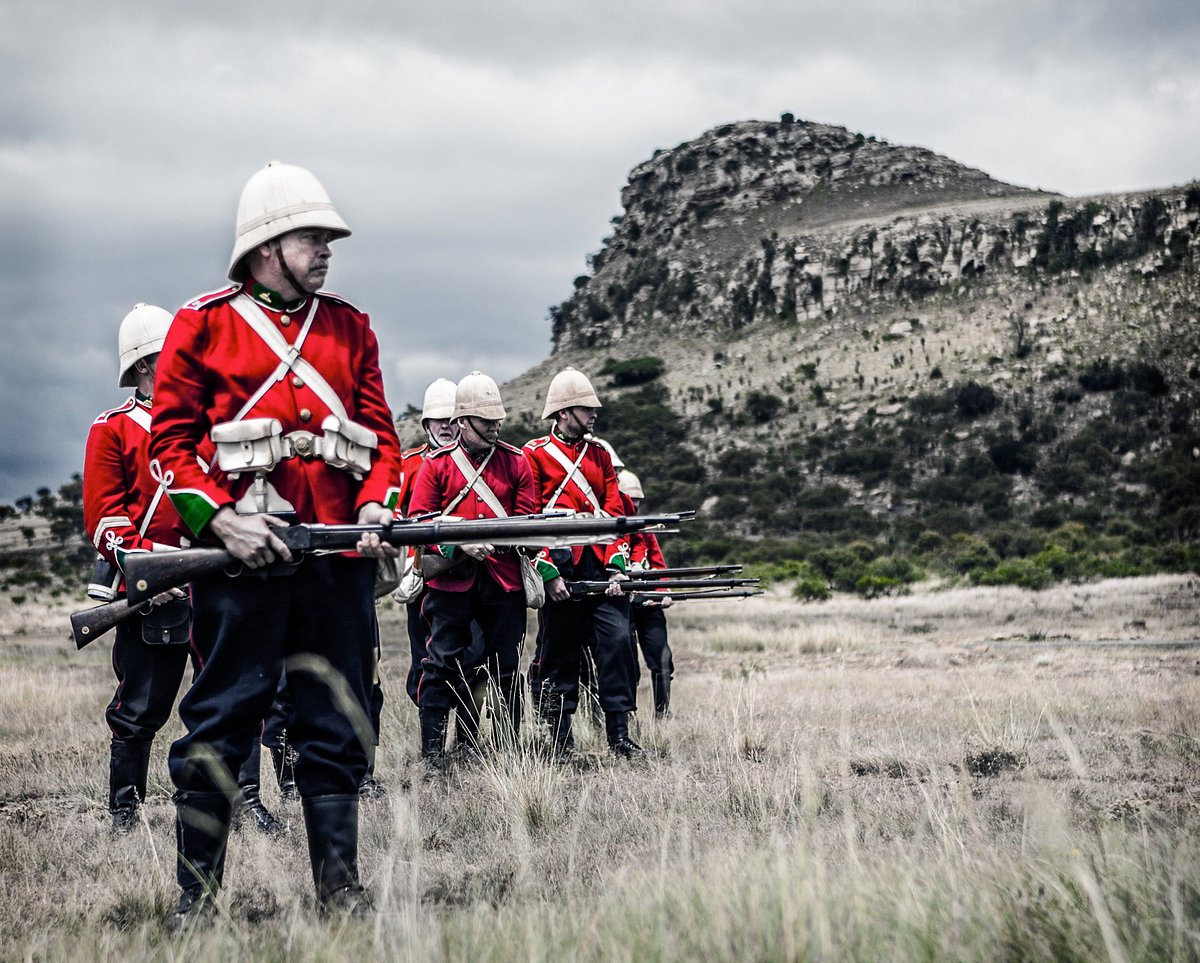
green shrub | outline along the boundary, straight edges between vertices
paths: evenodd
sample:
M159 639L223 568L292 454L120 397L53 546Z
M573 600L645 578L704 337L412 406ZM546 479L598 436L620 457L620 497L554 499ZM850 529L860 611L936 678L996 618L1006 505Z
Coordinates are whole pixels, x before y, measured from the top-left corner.
M793 597L803 601L825 601L832 597L828 580L811 563L803 562L800 568L796 583L792 591Z
M999 561L997 554L987 542L973 536L966 536L956 540L960 546L953 559L953 565L956 571L966 574L983 569L989 569L995 567Z
M632 386L646 383L659 377L665 371L665 363L662 358L654 356L646 356L621 361L609 358L600 370L599 374L610 376L612 385L618 387Z
M1009 559L991 568L973 570L970 574L971 583L977 585L1012 585L1031 590L1039 590L1050 586L1055 580L1053 573L1045 567L1030 559Z

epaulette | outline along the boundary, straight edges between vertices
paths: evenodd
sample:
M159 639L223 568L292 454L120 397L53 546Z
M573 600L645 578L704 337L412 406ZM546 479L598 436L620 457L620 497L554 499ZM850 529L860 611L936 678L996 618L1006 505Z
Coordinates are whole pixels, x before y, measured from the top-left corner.
M458 446L459 443L457 439L454 442L436 449L430 450L427 457L432 458L448 453Z
M502 440L498 440L496 446L501 449L517 455L522 455L522 450Z
M136 405L136 396L130 396L125 402L118 406L103 412L94 420L93 425L106 423L112 417L130 410Z
M428 449L428 445L420 445L415 447L402 451L402 458L407 459L424 454Z
M192 310L199 310L210 305L232 297L242 290L241 282L199 295L191 301L183 305L183 309Z
M358 307L340 295L326 291L319 291L317 296L348 307L357 313L363 313Z
M551 436L547 435L527 441L523 447L529 449L537 449L543 447L548 444Z

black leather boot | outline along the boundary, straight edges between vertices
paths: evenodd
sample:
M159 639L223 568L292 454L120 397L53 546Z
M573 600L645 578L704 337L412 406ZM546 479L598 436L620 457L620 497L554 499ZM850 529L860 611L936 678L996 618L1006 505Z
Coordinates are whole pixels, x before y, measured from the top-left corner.
M284 748L271 748L273 767L282 799L286 801L291 801L300 798L294 775L295 751L285 744Z
M208 924L215 913L215 902L223 877L225 855L232 810L231 800L223 793L182 792L176 795L177 866L177 880L181 888L179 903L170 923L171 928L177 932Z
M239 771L237 779L240 797L234 820L236 827L240 829L244 817L248 815L258 830L266 835L275 836L286 835L287 827L273 815L261 800L260 791L261 745L256 739L248 756Z
M652 684L656 718L662 719L670 716L670 704L671 682L670 675L665 672L660 672L652 674Z
M330 795L304 799L302 803L310 856L318 906L322 913L339 912L358 918L366 916L373 910L368 895L360 883L357 864L358 848L358 811L359 799L357 795Z
M445 746L449 717L449 712L445 709L422 708L419 713L421 734L421 756L429 770L439 770L445 766Z
M478 707L474 704L468 706L460 703L455 712L455 733L454 752L462 754L478 753L480 747L479 740L479 726L480 720Z
M361 799L379 799L387 796L387 789L375 778L375 766L377 746L371 744L367 749L367 769L359 785L358 792Z
M605 720L607 739L610 751L623 758L633 758L640 757L645 754L645 750L630 739L628 732L628 712L610 712L605 714Z
M570 758L574 754L575 742L572 730L572 715L564 713L556 718L549 720L552 740L552 754L554 759L562 761Z
M151 742L128 742L112 740L110 752L109 808L112 817L112 829L114 833L128 834L137 827L139 808L145 797L151 746Z

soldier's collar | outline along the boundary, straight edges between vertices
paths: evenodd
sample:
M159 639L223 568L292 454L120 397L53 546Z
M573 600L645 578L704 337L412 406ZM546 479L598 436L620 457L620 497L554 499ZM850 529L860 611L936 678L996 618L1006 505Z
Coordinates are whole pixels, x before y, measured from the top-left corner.
M135 397L136 401L147 406L152 405L152 396L143 394L140 390L135 389Z
M249 293L252 298L276 311L296 311L307 301L307 295L291 302L285 302L281 294L261 284L252 278Z
M572 440L563 435L557 426L551 427L551 435L565 444L576 448L586 441L585 437L581 435L578 439Z

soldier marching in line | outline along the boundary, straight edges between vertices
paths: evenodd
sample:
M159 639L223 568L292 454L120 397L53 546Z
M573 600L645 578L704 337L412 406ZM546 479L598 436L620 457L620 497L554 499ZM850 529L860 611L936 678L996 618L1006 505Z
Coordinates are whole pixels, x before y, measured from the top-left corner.
M231 815L230 774L248 753L251 726L267 714L284 668L294 706L287 737L297 750L295 777L300 793L319 908L364 913L370 905L358 876L358 789L367 770L368 718L378 628L374 605L375 559L399 554L372 533L359 540L356 555L307 555L297 561L269 526L282 524L281 514L301 522L387 524L393 517L401 455L379 368L377 342L366 315L339 297L318 293L327 276L331 242L351 233L319 182L303 168L273 162L250 179L241 195L229 275L234 284L185 304L173 321L160 357L151 454L190 539L222 544L246 569L239 577L220 574L192 582L193 638L203 667L179 706L186 733L171 747L170 764L176 793L179 898L177 927L209 917L223 871Z
M651 682L656 718L662 719L670 715L671 684L673 677L673 659L668 640L667 622L664 610L672 605L672 599L665 592L663 598L657 599L641 596L633 600L631 606L631 628L634 640L641 651L651 675ZM649 571L668 568L654 532L640 532L631 536L631 560L634 567ZM623 467L618 471L618 488L627 501L630 514L636 514L639 510L644 494L640 479L636 474Z
M434 451L452 444L458 438L458 428L452 421L457 385L448 379L438 378L427 386L423 400L421 425L427 440L419 446L404 450L398 512L402 517L411 514L410 505L417 479L425 462ZM418 691L421 674L421 663L426 653L427 632L421 620L420 607L424 594L424 584L419 572L420 553L410 549L407 558L407 568L400 587L393 597L407 605L407 628L411 659L406 681L406 690L414 705L418 704Z
M495 723L501 742L516 745L521 719L520 653L525 633L525 596L521 567L531 564L518 551L488 544L468 544L456 546L434 546L431 551L447 562L442 573L430 578L420 610L427 640L418 690L422 758L434 769L443 763L449 710L456 709L460 722L467 719L476 739L481 702L477 694L478 666L483 665L483 678L495 686L499 694L500 711ZM499 440L499 431L506 414L497 385L491 378L476 370L458 382L452 419L457 428L458 440L431 453L420 472L410 506L412 515L436 511L442 516L470 519L502 518L536 513L536 493L529 465L520 450ZM483 643L482 652L474 653L473 626L478 626Z
M615 754L628 758L644 752L628 735L629 714L636 709L635 664L629 636L629 603L617 582L626 579L630 548L628 538L618 537L606 544L540 552L538 562L547 577L547 603L540 613L538 648L530 669L535 705L552 732L554 754L561 758L573 752L572 717L579 703L581 662L589 653L594 661L599 702L605 716L607 743ZM548 389L543 418L554 420L550 434L527 442L524 450L531 467L537 491L537 511L567 509L586 514L617 516L624 514L611 457L604 447L588 437L601 404L586 376L570 367L555 375ZM563 577L611 583L605 594L572 600Z
M124 593L123 564L130 554L176 548L178 518L158 477L154 476L149 457L152 400L157 363L172 317L159 306L138 304L123 318L118 335L120 366L118 386L136 389L125 403L100 415L92 425L86 447L83 485L85 530L102 558L88 595L108 602ZM109 805L114 831L129 832L137 825L139 808L146 795L150 754L154 737L169 718L190 656L190 606L185 592L175 588L156 597L148 610L117 624L111 657L118 684L105 715L112 733L109 773ZM280 834L285 828L263 804L259 792L260 755L255 748L238 769L239 811L250 815L258 828L267 834Z

